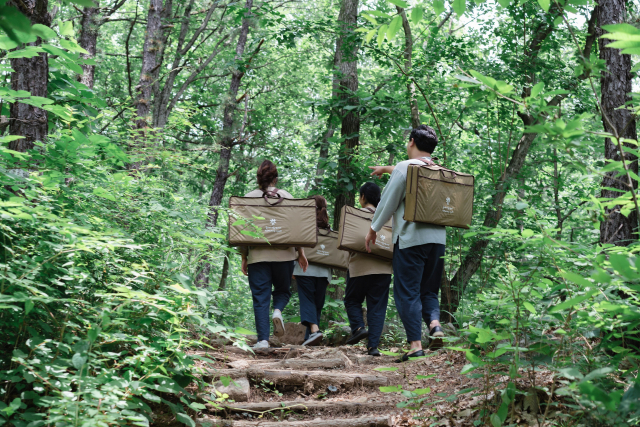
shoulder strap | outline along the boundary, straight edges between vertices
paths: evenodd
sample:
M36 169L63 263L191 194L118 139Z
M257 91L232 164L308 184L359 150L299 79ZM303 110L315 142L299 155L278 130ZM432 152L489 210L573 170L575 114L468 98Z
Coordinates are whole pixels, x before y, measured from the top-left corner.
M425 157L421 157L423 158L416 159L423 162L424 163L428 166L433 166L437 164L431 160Z
M368 208L363 208L369 211L371 213L375 213L375 210L371 209L373 208L367 207Z
M276 205L282 202L284 199L278 192L277 188L274 189L276 190L268 191L263 191L263 197L266 202L271 205ZM268 198L278 198L276 199L278 200L273 203L269 202Z

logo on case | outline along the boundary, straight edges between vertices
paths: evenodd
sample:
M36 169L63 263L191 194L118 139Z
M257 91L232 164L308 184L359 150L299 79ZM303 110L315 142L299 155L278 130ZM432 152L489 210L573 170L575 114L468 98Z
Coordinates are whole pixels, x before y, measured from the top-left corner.
M325 245L323 244L321 244L321 249L324 250L325 249Z
M270 221L271 225L275 225L276 223L276 219L271 219Z

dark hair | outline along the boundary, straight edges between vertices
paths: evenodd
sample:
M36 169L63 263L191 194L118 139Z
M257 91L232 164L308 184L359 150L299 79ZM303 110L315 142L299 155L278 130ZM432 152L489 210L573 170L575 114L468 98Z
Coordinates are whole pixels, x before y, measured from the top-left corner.
M409 136L409 140L413 139L416 146L418 150L430 153L433 153L438 143L438 140L434 129L426 125L419 125L418 127L413 129Z
M381 196L381 192L380 187L376 184L372 182L367 182L361 186L359 190L360 196L364 196L364 198L367 202L372 204L376 207L378 206Z
M329 228L329 221L327 209L327 204L326 200L323 196L319 195L310 196L316 201L316 219L318 228L325 228L323 229Z
M263 191L266 192L270 184L277 180L278 176L277 167L272 162L268 160L264 160L258 169L257 174L257 180L259 188Z

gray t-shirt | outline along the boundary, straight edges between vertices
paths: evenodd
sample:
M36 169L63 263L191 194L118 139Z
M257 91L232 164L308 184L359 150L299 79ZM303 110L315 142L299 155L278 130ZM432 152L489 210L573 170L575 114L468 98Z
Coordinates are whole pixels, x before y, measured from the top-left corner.
M317 264L309 263L308 267L306 272L303 272L302 267L299 266L298 261L295 261L293 275L296 276L322 277L327 277L328 281L330 281L332 277L332 268L323 266Z

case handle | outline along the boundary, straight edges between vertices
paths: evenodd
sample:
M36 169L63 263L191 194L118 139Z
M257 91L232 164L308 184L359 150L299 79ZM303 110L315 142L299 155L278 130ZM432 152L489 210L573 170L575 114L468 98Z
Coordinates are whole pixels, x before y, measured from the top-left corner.
M270 205L274 206L280 203L284 200L281 195L277 192L277 188L275 191L271 191L263 192L263 197L266 202ZM277 198L277 199L278 200L273 203L269 202L268 197L274 198L278 197Z
M440 171L443 178L446 179L452 180L456 179L457 175L454 171L441 169ZM446 174L448 172L450 175L448 178Z
M318 228L318 234L322 235L323 236L328 236L332 230L331 229L330 227L326 228ZM321 230L325 230L326 232L326 234L321 233Z

